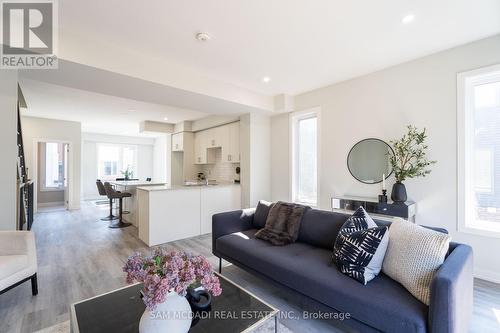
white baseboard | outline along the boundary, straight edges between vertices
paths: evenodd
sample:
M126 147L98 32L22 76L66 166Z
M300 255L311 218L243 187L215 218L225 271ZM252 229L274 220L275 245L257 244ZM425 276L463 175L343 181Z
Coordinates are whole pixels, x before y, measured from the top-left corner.
M64 206L64 201L60 201L62 202L51 202L41 203L37 203L37 206L40 207L51 207L60 206Z
M104 200L108 200L107 197L103 196L88 196L90 197L85 197L84 196L83 201L91 201Z
M499 272L489 271L491 270L476 269L474 272L474 277L477 278L491 282L495 283L500 284L500 274Z

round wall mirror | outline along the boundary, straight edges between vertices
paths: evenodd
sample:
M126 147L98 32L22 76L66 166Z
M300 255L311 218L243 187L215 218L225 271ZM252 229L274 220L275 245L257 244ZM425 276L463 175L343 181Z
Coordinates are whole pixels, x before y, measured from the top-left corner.
M385 142L379 139L371 138L362 140L354 145L348 154L347 163L350 174L359 181L366 184L375 184L381 182L384 173L387 179L393 171L389 159L393 152L392 148Z

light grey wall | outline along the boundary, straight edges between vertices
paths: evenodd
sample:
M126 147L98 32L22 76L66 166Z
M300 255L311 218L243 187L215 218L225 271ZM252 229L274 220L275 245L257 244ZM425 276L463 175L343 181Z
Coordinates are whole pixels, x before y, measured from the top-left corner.
M81 131L81 123L77 122L31 117L22 117L23 133L23 139L25 147L25 152L26 162L29 168L29 175L36 180L37 176L35 170L35 160L34 158L38 141L67 142L71 143L70 146L68 175L69 179L68 183L69 187L68 195L69 209L80 209L81 187L81 148L82 144Z
M0 210L1 214L0 223L0 230L16 230L16 201L17 135L17 89L18 75L17 70L1 70L0 77L0 144L2 155L2 163L0 163Z
M273 116L271 122L271 197L273 201L288 201L292 199L290 184L291 173L290 156L290 122L290 114L288 113Z
M271 149L270 145L271 139L271 120L270 116L253 113L254 114L246 114L240 117L240 145L241 157L240 164L241 170L242 208L255 207L259 200L271 200Z
M470 244L475 250L475 275L500 282L500 260L491 260L492 253L500 253L500 243L498 239L457 232L457 157L456 74L460 72L500 63L500 34L496 36L425 57L364 76L296 96L295 103L297 111L319 106L321 110L321 127L320 196L320 208L330 209L330 196L346 194L368 196L375 196L380 193L381 185L365 185L352 178L347 169L345 160L352 145L363 138L376 137L386 140L398 138L405 132L405 125L412 124L428 130L429 157L438 161L432 168L432 173L427 177L405 181L409 197L417 202L417 223L444 227L449 230L454 240ZM272 155L281 153L274 148L287 149L285 120L276 118L273 122L273 148ZM285 181L273 182L273 195L280 194L288 185ZM285 172L283 160L273 164L273 174L276 168Z

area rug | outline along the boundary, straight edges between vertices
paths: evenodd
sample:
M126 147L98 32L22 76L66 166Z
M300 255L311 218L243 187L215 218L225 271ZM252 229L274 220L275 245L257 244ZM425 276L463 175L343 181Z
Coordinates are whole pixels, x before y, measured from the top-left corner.
M70 321L66 321L55 325L35 332L36 333L70 333ZM275 333L274 326L274 319L270 319L251 332L260 333ZM279 322L278 331L280 333L294 333Z

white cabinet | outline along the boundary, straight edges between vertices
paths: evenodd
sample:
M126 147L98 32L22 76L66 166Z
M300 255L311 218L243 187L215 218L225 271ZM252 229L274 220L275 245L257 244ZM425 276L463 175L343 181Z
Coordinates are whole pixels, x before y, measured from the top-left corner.
M195 164L205 164L206 162L207 156L206 145L205 141L206 135L205 131L199 131L201 132L196 132L194 138L195 145L194 149L195 155Z
M215 162L215 148L222 148L222 154L221 161L228 163L236 163L240 162L240 143L239 122L235 122L230 124L196 132L194 137L195 145L194 152L195 150L195 164L206 164Z
M192 188L181 188L173 190L144 190L138 189L138 227L139 238L149 246L153 246L177 240L196 236L200 234L200 189Z
M181 132L172 135L172 151L174 151L179 152L184 151L184 134L185 133Z
M195 132L194 140L195 164L207 164L215 162L215 152L211 149L210 145L211 139L210 133L206 131Z
M229 162L235 163L236 162L240 162L240 124L241 123L237 122L229 125L229 143L230 151Z
M240 163L240 141L239 126L239 122L235 122L237 123L232 123L224 126L226 130L226 139L222 147L222 162L233 163Z
M210 186L201 188L201 198L200 196L201 207L200 211L201 215L200 228L201 226L200 234L212 233L212 217L214 214L241 209L241 187L238 185L222 185L220 186Z
M212 229L212 218L213 214L241 209L241 186L234 184L212 186L194 187L178 187L174 188L162 187L141 187L137 188L138 202L138 237L149 246L153 246L169 242L210 233Z
M206 136L207 143L207 147L210 148L214 148L223 147L227 142L229 135L228 127L225 125L205 130L207 137Z

